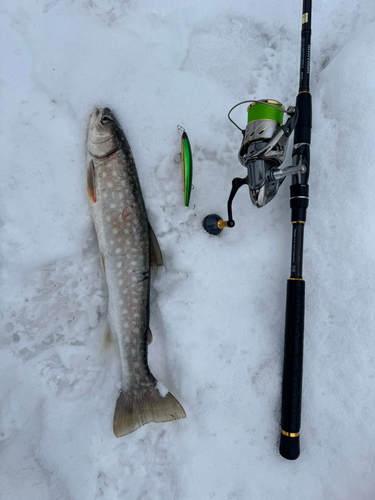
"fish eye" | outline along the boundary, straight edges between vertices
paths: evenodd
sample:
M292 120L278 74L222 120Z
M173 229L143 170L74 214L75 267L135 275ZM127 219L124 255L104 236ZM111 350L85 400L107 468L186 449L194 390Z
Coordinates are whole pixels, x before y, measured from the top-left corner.
M106 116L103 116L101 120L102 125L103 124L106 124L111 121L112 121L110 117Z

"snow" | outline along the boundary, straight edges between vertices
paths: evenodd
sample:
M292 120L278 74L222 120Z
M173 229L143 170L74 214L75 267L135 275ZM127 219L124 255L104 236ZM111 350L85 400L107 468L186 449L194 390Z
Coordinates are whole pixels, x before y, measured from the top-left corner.
M372 2L313 0L312 68L313 124L309 207L305 235L306 323L301 455L296 462L286 462L278 453L285 297L290 259L291 232L288 181L283 184L277 197L260 211L252 207L246 187L239 191L233 206L236 227L212 238L200 226L205 215L215 212L224 216L232 178L245 175L236 157L242 136L227 119L228 109L243 99L270 98L293 105L298 85L301 3L268 1L123 1L15 0L0 8L1 113L0 132L2 170L0 245L1 264L0 347L0 498L6 500L225 499L373 499L375 484L374 372L375 226L373 222L375 182L372 165L375 154L372 125L375 108L375 15ZM88 208L85 181L87 123L94 106L109 106L116 112L133 149L149 217L162 249L165 264L152 278L150 367L162 387L167 387L183 405L188 418L164 424L148 424L125 438L115 439L112 430L113 413L121 376L118 355L114 349L101 358L100 348L106 324L107 294ZM180 168L174 161L180 142L177 125L184 126L190 138L194 157L194 188L188 210L183 205ZM245 124L245 106L232 113L236 123Z

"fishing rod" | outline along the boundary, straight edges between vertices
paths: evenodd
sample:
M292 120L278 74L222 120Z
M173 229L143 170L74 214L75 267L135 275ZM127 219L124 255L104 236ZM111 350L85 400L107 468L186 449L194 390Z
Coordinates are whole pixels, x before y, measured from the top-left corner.
M302 276L304 230L309 199L310 148L312 120L312 101L309 87L311 48L311 14L312 0L303 0L299 89L295 106L290 106L286 109L279 101L268 99L244 101L231 108L227 117L242 133L243 137L238 156L239 161L247 170L246 178L233 178L232 187L227 204L228 218L225 222L218 214L207 215L203 221L203 227L211 234L217 235L226 227L233 228L235 224L232 212L232 202L239 188L248 184L251 202L260 209L273 199L282 183L287 177L291 176L290 198L292 233L291 272L287 284L284 354L282 386L281 431L279 452L285 458L291 460L298 459L300 452L300 440L302 384L305 295L305 283ZM248 102L248 123L244 131L231 119L230 114L236 107ZM292 153L292 166L282 167L285 156L289 137L294 131L294 143ZM288 118L284 124L284 114Z

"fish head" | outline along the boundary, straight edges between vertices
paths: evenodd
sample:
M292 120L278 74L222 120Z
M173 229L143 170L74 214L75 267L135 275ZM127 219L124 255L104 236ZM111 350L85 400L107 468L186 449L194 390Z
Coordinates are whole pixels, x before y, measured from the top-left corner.
M87 147L89 153L95 158L101 159L106 157L118 150L121 146L121 136L122 130L116 118L111 110L107 107L100 109L95 109L90 118Z

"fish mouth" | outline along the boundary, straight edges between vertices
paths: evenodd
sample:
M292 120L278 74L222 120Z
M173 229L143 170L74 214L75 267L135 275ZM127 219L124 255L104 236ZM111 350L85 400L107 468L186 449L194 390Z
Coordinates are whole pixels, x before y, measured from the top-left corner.
M112 154L120 148L120 144L116 134L113 129L117 129L117 121L112 111L107 107L103 108L95 108L90 117L88 139L88 152L95 158L102 159Z
M94 117L98 116L99 112L100 114L100 110L99 108L95 108L95 110L91 113L90 117Z
M90 118L89 126L89 130L93 130L97 125L99 122L100 111L98 108L94 108L96 109L91 113Z

